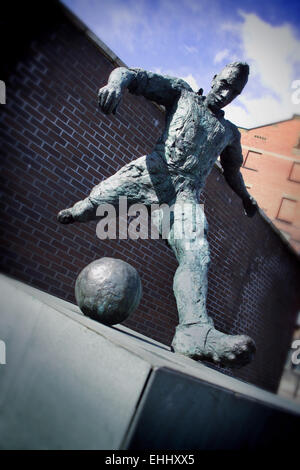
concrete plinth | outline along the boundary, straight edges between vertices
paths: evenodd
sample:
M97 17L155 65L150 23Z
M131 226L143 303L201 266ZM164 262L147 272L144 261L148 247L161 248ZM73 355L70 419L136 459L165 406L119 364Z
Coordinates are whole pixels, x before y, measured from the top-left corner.
M76 306L5 276L0 276L0 295L1 301L0 338L6 345L6 364L0 363L0 449L161 449L245 449L286 447L291 449L296 445L299 426L300 407L275 395L222 374L199 363L170 352L169 348L122 326L107 327L83 316Z

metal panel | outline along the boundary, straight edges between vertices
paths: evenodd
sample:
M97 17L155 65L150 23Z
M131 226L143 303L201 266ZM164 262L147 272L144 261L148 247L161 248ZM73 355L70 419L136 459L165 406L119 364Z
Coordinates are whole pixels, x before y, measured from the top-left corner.
M217 450L289 449L293 452L299 443L299 430L300 420L298 416L280 408L271 405L211 384L181 373L177 371L160 368L152 374L140 404L139 410L136 415L129 434L123 447L132 450L141 450L145 449L158 450L168 449L173 450Z

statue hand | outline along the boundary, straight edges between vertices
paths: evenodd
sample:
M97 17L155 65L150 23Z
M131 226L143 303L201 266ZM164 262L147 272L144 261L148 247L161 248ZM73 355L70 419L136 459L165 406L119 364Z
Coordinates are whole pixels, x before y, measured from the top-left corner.
M256 213L258 211L258 207L257 203L253 197L251 196L249 196L249 197L243 200L243 204L245 211L246 215L249 217L253 217Z
M112 112L114 115L116 112L116 110L120 102L122 95L122 91L121 87L117 87L110 84L109 84L99 89L98 94L98 103L101 110L106 114L110 114Z

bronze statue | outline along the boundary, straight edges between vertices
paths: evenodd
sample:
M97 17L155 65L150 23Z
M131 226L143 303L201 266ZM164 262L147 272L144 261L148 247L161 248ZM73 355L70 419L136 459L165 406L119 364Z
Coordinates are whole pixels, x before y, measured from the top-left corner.
M207 177L219 155L225 179L234 192L241 198L246 213L250 218L257 212L257 205L246 189L240 170L243 160L239 132L236 126L224 118L223 108L241 93L248 79L249 67L246 63L236 62L226 66L213 80L211 89L206 97L200 92L195 93L184 80L158 74L139 69L120 67L113 70L106 85L99 90L99 107L105 114L115 113L125 88L135 95L139 95L166 107L166 124L163 133L155 145L152 153L140 157L127 164L116 173L93 188L89 196L72 207L61 211L57 216L60 223L86 222L95 219L98 205L109 203L117 206L120 196L126 196L129 204L142 203L146 205L188 203L197 205ZM188 248L184 239L174 237L174 232L179 222L175 214L167 239L177 258L179 265L174 277L174 292L178 306L179 322L172 343L172 350L197 360L209 361L219 365L232 367L244 365L250 362L255 351L254 341L246 335L227 335L215 329L212 320L206 313L207 271L210 260L207 238L207 223L203 212L204 229L199 227L199 234L191 240Z

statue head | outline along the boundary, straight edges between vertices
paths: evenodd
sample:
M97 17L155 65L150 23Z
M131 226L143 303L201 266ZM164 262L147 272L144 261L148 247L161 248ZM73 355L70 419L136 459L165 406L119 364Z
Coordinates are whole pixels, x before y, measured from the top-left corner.
M221 72L213 78L211 89L206 98L206 102L207 104L216 108L223 108L239 95L248 81L249 69L249 65L242 62L235 62L225 66Z

